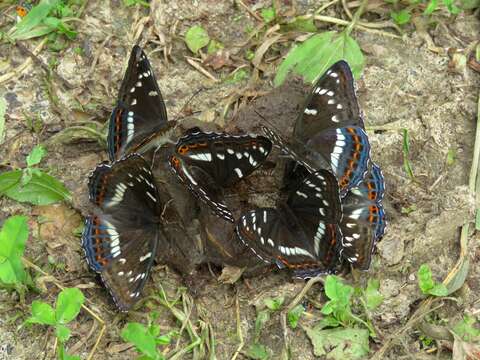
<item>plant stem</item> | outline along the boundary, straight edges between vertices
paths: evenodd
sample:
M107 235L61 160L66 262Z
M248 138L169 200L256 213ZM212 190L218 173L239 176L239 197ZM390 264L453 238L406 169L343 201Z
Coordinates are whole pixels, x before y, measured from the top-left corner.
M363 12L366 7L368 0L362 0L362 1L359 7L355 13L351 22L345 30L346 35L350 35L351 31L352 31Z

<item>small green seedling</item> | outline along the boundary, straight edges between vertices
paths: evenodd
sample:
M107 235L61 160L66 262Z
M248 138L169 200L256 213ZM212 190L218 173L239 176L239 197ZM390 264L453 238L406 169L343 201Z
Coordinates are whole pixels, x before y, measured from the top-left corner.
M59 180L49 175L36 167L46 153L45 149L41 145L37 145L27 157L26 161L27 167L23 169L19 169L6 172L0 174L0 194L4 195L19 202L26 202L35 205L46 205L65 200L70 200L70 193Z
M255 343L250 346L245 354L248 358L256 360L268 360L270 357L271 352L265 345L257 343Z
M33 7L23 19L19 23L15 25L9 33L9 37L14 40L24 40L32 38L44 36L54 32L65 35L68 39L74 39L77 33L71 29L62 19L64 17L72 17L74 12L67 2L60 0L41 0L37 5Z
M336 62L343 59L349 63L353 73L356 78L360 77L364 64L364 58L361 50L358 44L349 34L346 30L340 33L333 31L326 32L314 35L301 44L293 48L288 54L280 66L275 77L274 82L275 86L279 86L283 83L290 72L302 76L305 82L313 83L332 65Z
M296 306L287 313L287 320L289 325L293 330L297 327L299 319L304 314L305 310L302 304L299 304Z
M480 340L480 328L479 328L475 318L471 316L466 315L462 320L455 324L452 331L464 341L468 342L472 342Z
M29 231L26 216L14 216L7 219L4 223L0 233L0 285L5 288L14 288L22 294L24 291L24 285L32 282L25 270L22 262L22 258L25 248L26 240L28 239Z
M441 296L448 296L448 290L446 286L442 283L438 283L433 280L431 270L427 264L422 264L418 271L418 282L420 290L426 295Z
M402 131L403 137L403 145L402 149L403 153L403 159L404 169L406 173L409 177L410 179L414 180L414 176L411 164L409 159L410 153L410 141L409 134L407 129L403 129Z
M71 333L69 328L66 325L77 317L84 302L84 295L78 288L68 288L61 291L57 299L55 309L47 303L36 300L32 302L31 309L32 316L26 320L26 323L31 324L37 324L48 325L54 327L56 336L58 340L58 359L63 360L80 360L80 356L74 356L66 354L65 345L66 341L70 338Z
M262 8L261 11L261 15L265 23L269 23L274 21L276 17L276 12L275 7L271 6L273 7Z
M189 28L185 35L185 42L187 46L194 54L198 54L198 51L202 48L208 45L210 41L210 38L206 30L202 26L196 25L190 28Z
M311 340L314 347L314 353L318 356L323 356L327 354L329 359L360 359L365 357L369 351L369 337L376 337L373 327L368 320L364 320L353 312L352 307L357 308L360 303L363 307L368 319L368 312L375 309L383 302L383 298L379 291L379 281L370 279L365 289L355 289L349 285L343 284L341 280L335 276L327 276L324 286L325 294L329 300L324 305L321 310L325 317L313 328L305 327L308 336Z
M146 326L140 323L133 322L127 324L121 333L121 335L124 341L134 344L137 351L142 354L141 360L162 360L166 358L157 348L157 346L170 344L171 340L173 336L178 336L178 332L174 331L166 335L160 335L160 326L153 323L153 322L149 317L149 324Z

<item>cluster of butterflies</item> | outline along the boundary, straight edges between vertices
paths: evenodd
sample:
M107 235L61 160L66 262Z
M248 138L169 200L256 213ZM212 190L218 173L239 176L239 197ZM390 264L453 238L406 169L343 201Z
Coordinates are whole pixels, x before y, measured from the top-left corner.
M233 135L225 133L205 132L196 127L188 130L177 140L171 151L169 165L180 181L218 217L235 225L236 237L231 241L240 241L265 262L293 270L296 277L307 278L334 271L345 260L358 269L368 270L374 245L383 235L386 222L383 208L384 182L380 168L370 160L370 146L356 98L352 74L346 61L338 61L315 84L302 113L296 121L292 139L287 141L270 128L263 127L264 135ZM90 200L95 206L94 212L87 217L81 241L89 266L100 275L119 309L125 312L137 301L148 278L162 238L162 212L164 208L151 167L144 155L170 143L177 126L175 122L168 120L165 105L148 59L140 47L134 46L116 104L109 123L108 143L109 163L100 164L91 175L88 183ZM256 208L235 216L222 197L222 189L233 185L259 168L270 154L274 145L280 148L286 162L280 200L275 208Z

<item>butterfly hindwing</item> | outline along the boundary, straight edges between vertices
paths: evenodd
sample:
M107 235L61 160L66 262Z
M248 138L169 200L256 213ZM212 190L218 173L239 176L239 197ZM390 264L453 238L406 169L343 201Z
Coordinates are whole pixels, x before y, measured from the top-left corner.
M112 112L109 125L108 139L108 150L111 162L126 154L140 150L150 138L158 136L171 128L172 124L168 122L166 108L152 68L144 52L139 46L135 45L131 52L130 58L119 93L116 106Z
M343 258L352 263L353 267L363 270L368 270L371 260L371 255L377 242L381 239L384 233L386 224L385 214L382 203L384 192L384 180L380 169L377 165L372 164L362 184L352 190L343 200L344 216L340 224L343 234L341 254Z
M95 213L87 217L84 231L82 235L82 244L88 264L95 272L100 273L102 279L120 310L128 310L138 299L148 277L149 272L154 260L161 235L158 223L161 211L160 201L153 177L145 160L140 156L133 154L110 165L103 164L97 167L91 176L89 182L90 200L99 208Z
M275 263L280 267L287 267L295 270L298 277L310 277L318 273L327 272L334 266L337 255L337 248L342 236L337 224L341 217L341 206L335 177L326 170L322 170L308 176L298 187L291 189L286 204L280 204L276 209L262 208L244 213L237 223L236 231L239 238L261 258L265 261Z

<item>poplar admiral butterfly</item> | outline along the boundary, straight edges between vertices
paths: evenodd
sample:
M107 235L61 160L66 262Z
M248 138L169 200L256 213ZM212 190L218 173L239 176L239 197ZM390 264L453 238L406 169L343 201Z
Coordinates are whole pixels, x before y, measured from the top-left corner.
M148 164L142 157L136 154L132 154L109 165L103 163L97 167L89 178L89 189L90 201L96 205L97 209L94 214L87 217L84 231L82 235L82 245L90 268L101 275L102 281L110 292L118 308L122 311L126 311L137 301L146 282L155 258L159 241L164 238L159 226L160 217L162 210L156 185Z
M270 152L272 145L268 139L262 136L250 135L229 135L225 133L203 132L196 127L187 131L186 135L179 139L175 149L175 154L170 157L170 164L172 169L183 183L200 199L208 205L216 215L233 223L235 221L232 213L221 199L221 188L230 186L247 176L262 164Z
M312 277L319 274L331 272L337 264L339 247L342 235L338 225L341 221L342 211L337 180L328 170L322 170L309 174L303 181L289 191L286 203L281 202L276 208L261 208L244 213L237 222L236 231L241 241L265 262L274 263L280 268L286 267L294 270L296 276L302 278Z
M349 190L358 185L363 179L367 170L370 152L370 146L361 115L355 93L352 73L346 61L339 61L331 66L326 72L316 83L307 99L304 109L296 121L294 129L294 140L290 145L270 129L263 127L266 136L297 161L289 164L289 171L294 172L297 167L297 162L303 165L311 172L324 168L330 168L338 180L341 197L345 196Z
M135 152L141 154L153 148L171 142L169 138L175 129L174 122L167 120L167 111L158 85L151 66L144 52L139 46L135 45L132 49L127 69L120 89L116 106L113 110L111 115L107 140L109 157L111 161L122 158L126 154Z

